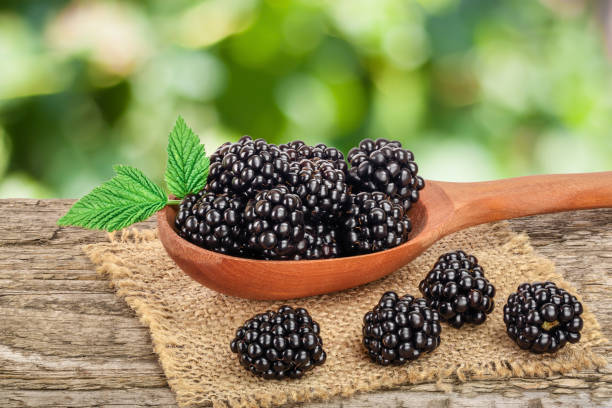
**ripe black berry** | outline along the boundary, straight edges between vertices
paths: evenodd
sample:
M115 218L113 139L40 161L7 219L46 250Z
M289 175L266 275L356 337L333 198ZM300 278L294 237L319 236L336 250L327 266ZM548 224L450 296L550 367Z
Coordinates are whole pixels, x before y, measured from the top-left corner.
M332 224L317 223L313 225L307 224L305 227L305 238L309 244L303 255L294 257L295 260L304 259L321 259L338 257L341 255L340 248L337 241L337 236L336 227Z
M226 143L222 145L211 155L208 179L206 189L217 194L224 193L241 194L251 198L260 190L272 188L283 181L289 168L289 157L276 146L267 143L262 139L252 140L249 136L245 136L235 143Z
M185 197L181 203L175 221L175 226L180 236L197 245L218 252L241 256L247 255L246 248L246 232L244 227L243 214L246 202L245 198L241 196L232 196L225 194L216 194L209 192L202 191L195 195L191 194Z
M402 148L400 142L380 138L375 141L371 139L363 139L358 146L350 150L347 158L351 166L348 172L348 181L354 192L364 192L381 191L403 205L405 210L409 209L413 203L419 199L419 192L424 186L423 177L417 176L418 168L414 160L413 152Z
M465 323L481 324L486 320L486 316L493 311L494 303L495 287L485 278L483 268L477 264L477 258L460 250L441 255L428 275L419 284L420 291L428 301L431 307L439 312L442 319L458 329Z
M400 298L395 292L386 292L372 311L366 313L363 320L363 343L371 360L382 365L399 365L417 359L423 352L430 352L439 346L441 329L438 312L427 306L427 301L422 298L416 299L412 296L406 295Z
M392 202L389 197L379 192L369 193L363 192L355 195L351 194L351 203L349 208L341 219L339 239L347 255L359 254L379 251L397 246L406 241L411 228L411 223L401 206Z
M322 143L312 146L308 146L302 141L299 140L279 145L279 149L288 155L290 161L298 161L301 159L312 159L317 158L329 161L333 164L335 168L340 170L346 173L348 169L348 165L344 158L343 153L334 147L329 147Z
M583 321L580 316L583 311L582 305L576 298L565 290L557 287L553 282L538 282L534 283L524 283L517 287L517 292L509 295L507 303L504 307L503 312L508 335L523 349L536 353L553 353L565 346L566 342L575 343L580 340L580 332L583 326Z
M235 337L230 344L231 352L238 354L239 363L250 372L265 379L300 378L308 371L325 362L326 354L322 347L322 340L319 335L320 330L319 326L303 308L294 309L288 306L281 306L277 312L269 311L254 316L237 329Z
M317 221L321 220L325 221L336 220L347 207L350 199L344 172L335 168L331 161L316 158L312 159L303 159L291 163L286 181L291 191L299 196L303 205L303 211L309 220Z
M246 224L247 240L250 250L258 257L265 259L293 259L304 254L308 247L308 241L304 238L305 230L305 221L300 198L296 194L291 194L286 186L281 185L271 189L258 192L247 204L244 213L244 217Z

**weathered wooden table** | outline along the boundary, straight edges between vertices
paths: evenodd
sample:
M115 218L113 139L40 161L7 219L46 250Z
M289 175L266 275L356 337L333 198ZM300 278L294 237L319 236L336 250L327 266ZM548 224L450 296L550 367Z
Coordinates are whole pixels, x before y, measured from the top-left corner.
M149 334L125 303L114 295L107 282L96 273L93 266L80 250L81 245L106 239L105 233L71 228L60 228L55 225L57 218L67 210L72 202L67 200L0 200L0 406L174 406L175 402L152 348ZM442 393L433 385L417 385L320 404L308 404L309 407L329 405L346 407L391 406L456 407L489 406L612 406L612 363L605 368L545 379L512 379L501 381L477 381L462 384L452 379L446 382L452 386L452 392ZM612 337L612 209L555 214L511 220L514 230L527 232L538 251L553 259L561 273L578 288L588 306L595 312L607 337ZM610 345L597 348L611 362ZM149 220L142 225L153 228L156 222Z

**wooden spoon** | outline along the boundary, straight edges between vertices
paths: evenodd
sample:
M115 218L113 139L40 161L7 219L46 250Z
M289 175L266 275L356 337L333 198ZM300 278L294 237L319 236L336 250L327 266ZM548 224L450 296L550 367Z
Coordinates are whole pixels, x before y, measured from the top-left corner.
M291 261L267 261L233 257L202 249L179 237L173 227L177 208L167 207L158 213L159 236L167 252L180 268L201 284L225 294L252 299L289 299L334 292L364 284L388 275L412 260L443 236L464 228L488 222L530 215L573 210L612 207L612 172L577 174L540 175L485 182L461 183L426 181L426 186L421 192L420 199L409 212L413 225L409 241L395 248L371 254L334 259Z

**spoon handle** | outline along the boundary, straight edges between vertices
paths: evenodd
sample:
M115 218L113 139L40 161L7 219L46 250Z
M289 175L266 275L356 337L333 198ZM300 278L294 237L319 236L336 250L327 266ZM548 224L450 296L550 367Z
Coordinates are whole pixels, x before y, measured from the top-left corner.
M546 213L585 209L612 207L612 171L591 173L538 175L483 182L463 183L439 182L439 186L446 192L453 204L455 210L453 220L448 226L453 232L466 227L493 221Z

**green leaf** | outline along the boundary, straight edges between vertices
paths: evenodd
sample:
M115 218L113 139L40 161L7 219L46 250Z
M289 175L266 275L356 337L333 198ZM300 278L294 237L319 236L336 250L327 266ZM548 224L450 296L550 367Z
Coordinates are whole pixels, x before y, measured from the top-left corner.
M169 136L169 140L167 149L168 159L165 175L166 182L170 192L180 199L191 193L195 193L203 189L206 183L208 174L209 160L205 154L205 147L201 144L197 135L188 127L183 118L179 116L174 127Z
M162 189L149 180L140 170L129 166L118 165L113 168L117 175L107 182L98 187L75 203L71 209L58 221L58 225L65 226L78 226L93 229L101 229L109 231L115 231L146 219L166 206L168 199Z

